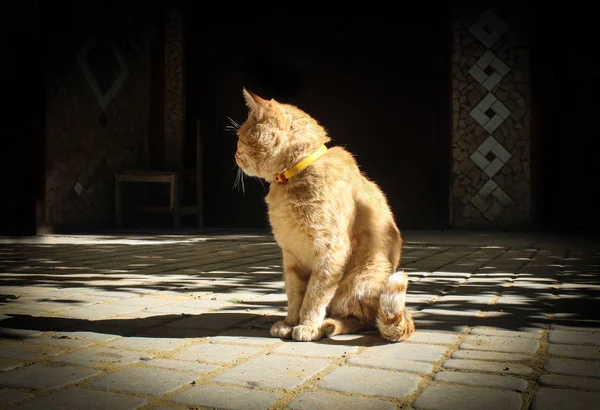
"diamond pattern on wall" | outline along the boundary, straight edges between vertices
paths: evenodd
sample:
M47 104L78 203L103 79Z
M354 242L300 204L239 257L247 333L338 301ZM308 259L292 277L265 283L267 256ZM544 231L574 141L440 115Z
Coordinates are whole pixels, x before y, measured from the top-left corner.
M102 109L104 111L123 84L126 78L129 76L130 72L121 54L115 47L111 47L120 68L120 72L112 84L105 93L103 91L90 66L87 58L96 45L97 41L94 37L91 41L82 48L78 56L79 62L84 74Z
M474 24L469 28L469 32L487 48L491 48L506 32L508 30L508 26L500 17L490 10L486 10Z
M491 93L489 93L470 111L470 116L490 134L493 134L494 132L511 113L509 109L503 104Z
M498 185L492 178L497 174L512 156L492 135L503 122L510 116L511 112L492 92L509 71L509 67L494 54L490 49L508 30L508 26L499 16L487 9L474 24L469 28L469 32L486 47L486 51L468 71L471 76L489 92L472 110L469 114L489 135L470 156L471 160L490 178L469 201L491 222L498 217L512 200Z
M512 155L505 149L492 136L488 136L484 142L472 153L470 157L473 162L481 168L488 177L492 178L504 165L511 157Z
M468 72L472 76L485 88L490 92L504 77L509 71L509 67L490 51L488 49Z

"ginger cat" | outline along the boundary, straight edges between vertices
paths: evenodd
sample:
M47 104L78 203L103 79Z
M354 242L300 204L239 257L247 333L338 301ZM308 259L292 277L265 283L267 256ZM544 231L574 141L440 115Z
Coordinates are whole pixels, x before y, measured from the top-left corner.
M305 341L318 340L323 337L356 332L376 328L386 340L394 342L406 340L415 330L411 314L405 310L405 298L409 280L405 273L397 271L401 258L402 238L386 198L378 186L363 175L352 155L343 148L338 146L327 149L322 146L330 141L326 131L315 119L295 106L261 98L243 88L243 93L249 112L247 120L237 129L238 142L235 161L245 174L261 178L271 183L266 200L270 222L275 239L282 250L288 309L286 319L272 325L271 334L276 337ZM312 154L319 157L295 175L277 177Z

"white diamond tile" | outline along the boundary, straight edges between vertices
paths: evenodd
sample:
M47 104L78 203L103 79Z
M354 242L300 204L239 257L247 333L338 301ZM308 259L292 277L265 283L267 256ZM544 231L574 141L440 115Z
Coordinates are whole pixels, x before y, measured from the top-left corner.
M498 144L497 144L491 150L496 156L498 158L504 163L505 163L510 159L511 155L502 145Z
M480 195L475 194L471 199L471 203L478 209L483 213L484 212L488 209L488 206L484 199L479 196Z
M489 121L489 117L482 111L478 108L476 107L471 110L470 115L477 123L483 127Z
M502 167L504 164L500 159L496 158L492 161L491 161L487 167L485 167L484 171L490 178L494 176Z
M77 195L81 195L82 191L83 191L83 187L80 183L79 181L75 184L74 189L77 194Z
M495 72L490 75L487 78L482 84L488 91L492 91L500 82L502 78L502 76L496 72Z
M469 32L479 40L482 44L488 48L492 47L504 34L508 30L508 26L500 17L490 10L486 10L474 24L469 28Z
M482 84L487 80L488 76L483 70L476 65L475 65L469 69L468 73L472 76L481 84Z
M470 157L473 162L482 169L484 169L489 165L489 161L478 151L477 150L472 153Z
M491 51L487 50L477 61L473 67L468 71L472 76L489 91L490 91L499 84L503 77L508 73L509 69L507 65L505 64L497 57ZM489 75L484 71L490 66L494 71ZM481 109L486 110L480 107Z
M492 110L496 112L502 119L506 119L511 113L511 111L501 102L500 101L496 101L492 106Z
M491 194L492 192L498 188L498 185L491 179L489 179L482 187L479 191L479 195L485 198Z
M497 144L498 146L498 141L492 136L488 136L480 145L477 149L484 155L488 154Z
M501 204L506 207L512 200L501 188L497 188L492 194L495 199Z
M78 55L79 64L89 84L97 99L97 100L103 111L105 110L110 102L121 87L129 75L130 71L122 55L116 47L112 46L113 53L120 67L120 71L117 77L110 86L106 93L102 90L88 62L87 57L96 45L97 38L92 38L80 51Z
M484 126L484 128L488 133L493 134L498 127L500 126L503 121L503 119L498 115L496 115L490 119Z
M478 108L483 112L487 111L497 100L497 99L492 93L488 93L477 105L477 109Z
M477 67L478 65L482 70L487 68L492 62L496 57L494 53L493 53L489 50L487 50L478 60L476 63Z
M509 67L501 60L497 57L491 62L490 66L499 74L503 77L510 71Z

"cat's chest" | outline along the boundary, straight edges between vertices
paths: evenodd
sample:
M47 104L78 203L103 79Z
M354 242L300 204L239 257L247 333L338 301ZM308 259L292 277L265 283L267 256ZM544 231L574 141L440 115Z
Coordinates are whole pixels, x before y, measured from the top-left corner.
M273 231L276 240L283 249L292 249L306 257L312 255L312 239L311 225L308 220L310 210L306 207L299 204L295 198L289 196L284 192L271 191L267 196L266 200L268 208L269 218Z

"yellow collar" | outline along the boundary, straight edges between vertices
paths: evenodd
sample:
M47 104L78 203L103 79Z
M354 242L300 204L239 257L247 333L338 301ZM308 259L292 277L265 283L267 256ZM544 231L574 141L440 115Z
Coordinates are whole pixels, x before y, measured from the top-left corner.
M279 183L284 183L316 161L320 157L329 149L323 144L318 150L301 161L286 171L280 174L275 176L275 181Z

